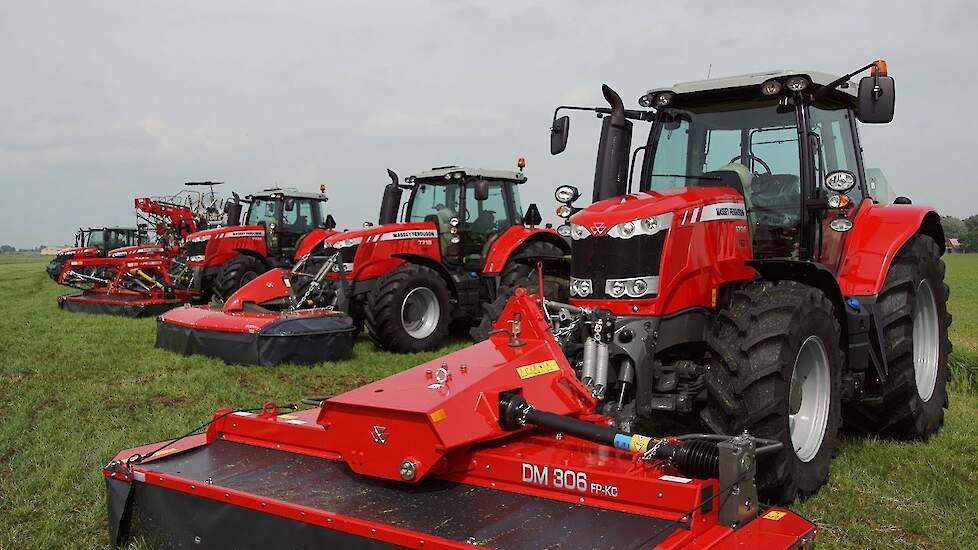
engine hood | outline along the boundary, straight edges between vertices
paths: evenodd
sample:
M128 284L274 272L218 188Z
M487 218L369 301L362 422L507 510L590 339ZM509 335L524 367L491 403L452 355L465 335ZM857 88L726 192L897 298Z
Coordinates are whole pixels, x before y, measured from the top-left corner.
M744 197L731 188L725 187L696 187L634 193L599 201L590 205L570 217L572 223L583 226L594 234L596 228L610 228L617 224L645 217L655 216L716 203L744 203Z
M399 223L365 227L353 230L339 232L331 236L324 241L326 247L343 247L357 245L365 241L369 242L389 239L406 238L437 238L437 230L433 223L423 222L413 222L409 223Z
M98 247L69 247L59 249L57 253L58 256L70 255L74 255L82 253L98 253Z
M206 240L217 237L257 236L252 233L257 231L264 235L264 227L260 225L248 225L246 226L230 226L220 227L199 231L191 234L187 236L186 241L191 242ZM246 234L238 234L243 232Z
M154 245L147 245L137 245L121 247L109 251L108 257L112 258L140 256L153 256L162 255L164 250L162 246Z

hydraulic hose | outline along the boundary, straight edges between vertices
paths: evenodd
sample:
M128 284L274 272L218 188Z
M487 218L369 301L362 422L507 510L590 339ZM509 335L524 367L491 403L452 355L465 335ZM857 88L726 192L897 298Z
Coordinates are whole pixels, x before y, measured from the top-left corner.
M500 423L504 428L512 429L527 425L535 426L624 450L650 458L666 460L683 474L695 478L711 478L719 476L719 451L716 442L705 440L694 440L680 441L665 439L657 439L637 434L632 435L621 433L612 427L599 425L574 418L533 408L522 396L515 394L501 394L500 399Z

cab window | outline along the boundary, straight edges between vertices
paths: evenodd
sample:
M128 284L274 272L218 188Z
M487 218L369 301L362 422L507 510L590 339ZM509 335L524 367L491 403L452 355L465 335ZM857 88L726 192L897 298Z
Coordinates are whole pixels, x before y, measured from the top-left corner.
M282 220L282 227L286 230L301 233L305 233L318 225L317 213L311 200L292 199L291 201L287 200L284 206ZM291 210L288 208L291 204Z
M824 186L825 175L830 172L838 170L846 170L856 175L857 179L857 186L847 193L857 206L863 197L862 184L857 164L849 111L843 107L830 108L826 106L810 108L810 116L812 129L818 137L819 148L814 159L817 186ZM834 192L826 190L829 194Z
M277 223L277 210L279 202L273 199L261 198L254 198L248 210L247 225L256 225L262 223L266 224Z
M474 233L486 234L496 232L509 227L513 222L508 213L507 206L505 185L500 182L489 182L488 186L489 190L487 199L483 201L476 201L474 185L468 185L466 189L465 212L464 221L468 230Z
M407 221L412 222L435 221L440 225L447 225L452 217L459 217L459 206L461 185L457 183L441 184L436 185L423 183L418 185L413 195Z

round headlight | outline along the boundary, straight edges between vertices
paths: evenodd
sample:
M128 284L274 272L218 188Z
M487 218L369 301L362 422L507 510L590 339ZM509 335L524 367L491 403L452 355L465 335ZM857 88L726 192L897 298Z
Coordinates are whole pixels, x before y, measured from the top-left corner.
M664 107L668 105L672 102L673 96L674 94L670 92L663 92L656 95L654 99L655 105L658 107Z
M572 209L569 205L565 204L560 204L556 209L556 213L558 217L563 218L569 218L572 213Z
M831 221L829 225L831 229L837 232L846 232L853 228L853 222L847 218L841 217L835 219Z
M833 195L834 196L829 197L828 202L829 206L836 209L843 208L847 206L851 203L851 199L847 195L843 194Z
M807 88L809 84L809 80L803 76L793 76L786 81L785 86L788 90L795 92L801 91Z
M570 225L565 223L557 227L556 230L558 234L564 237L571 237L572 230Z
M572 237L575 239L583 239L587 237L588 233L586 229L582 226L578 225L574 225L572 229Z
M644 230L649 233L652 233L658 230L659 227L657 219L654 217L649 217L642 220L642 226Z
M621 281L616 281L611 284L610 290L610 295L615 298L623 296L626 290L625 283Z
M268 225L268 229L271 231L275 231L277 228L277 224L273 222L269 224Z
M591 282L588 280L581 280L578 286L578 292L580 296L587 296L591 294Z
M761 85L761 90L763 94L768 96L777 94L781 92L782 88L781 83L776 80L768 80Z
M621 223L620 229L623 236L629 236L634 233L635 227L635 223L631 221Z
M648 283L643 279L635 279L631 284L631 294L637 296L641 296L645 294L648 289Z
M579 195L579 192L577 188L569 185L562 185L557 188L554 195L557 201L563 203L570 203L577 199Z
M451 244L458 244L460 241L460 237L456 235L453 235L450 240Z
M451 227L456 227L460 224L459 218L455 217L451 217L449 222Z
M844 193L856 186L856 178L853 173L845 170L837 170L827 174L825 178L825 185L830 189L839 193Z
M639 98L638 103L643 107L652 107L652 98L651 94L645 94Z

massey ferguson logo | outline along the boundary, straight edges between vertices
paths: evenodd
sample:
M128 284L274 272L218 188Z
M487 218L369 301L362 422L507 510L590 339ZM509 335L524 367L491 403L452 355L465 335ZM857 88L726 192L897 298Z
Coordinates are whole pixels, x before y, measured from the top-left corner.
M606 229L606 224L603 222L596 222L591 225L591 230L594 235L599 236L603 235Z
M371 431L371 435L375 443L381 444L385 444L387 440L388 436L387 432L387 428L382 426L373 426Z

